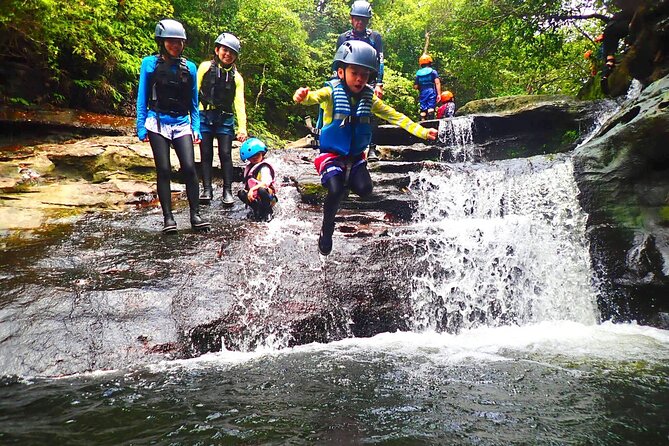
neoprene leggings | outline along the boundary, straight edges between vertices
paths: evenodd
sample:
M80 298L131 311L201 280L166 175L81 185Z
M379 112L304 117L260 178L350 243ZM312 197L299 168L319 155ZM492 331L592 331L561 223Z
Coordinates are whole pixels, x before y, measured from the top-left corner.
M258 194L258 198L253 201L248 201L247 190L241 190L237 193L240 200L250 207L253 211L256 217L262 217L266 216L272 212L272 197L267 188L262 187L257 190Z
M216 136L218 143L218 152L224 179L224 187L229 188L232 184L233 166L231 153L233 136L228 134L215 134L207 132L202 134L200 147L202 162L202 170L203 182L205 187L210 186L212 181L213 145L214 136Z
M335 218L347 189L347 185L343 184L345 180L344 175L335 175L327 180L324 185L328 191L327 195L324 202L322 230L325 235L331 236L334 231L335 222ZM369 173L366 164L364 164L354 169L349 177L348 188L361 197L369 196L373 189L373 184Z
M197 175L194 162L194 149L191 135L185 135L171 141L160 134L149 131L148 134L150 143L154 157L157 175L157 190L164 216L171 215L171 198L170 177L171 173L170 156L170 142L173 147L179 160L183 177L185 182L187 195L191 211L197 208L199 204L198 193L199 195Z

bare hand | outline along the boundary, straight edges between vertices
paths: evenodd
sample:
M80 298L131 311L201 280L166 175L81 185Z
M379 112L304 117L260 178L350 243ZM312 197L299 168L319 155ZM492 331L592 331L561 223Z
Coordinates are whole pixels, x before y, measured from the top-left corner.
M383 88L384 87L380 84L378 84L375 86L374 93L379 99L382 99L384 95Z
M247 134L243 133L238 133L236 136L237 140L241 142L244 142L247 138Z
M428 131L427 139L430 140L436 140L438 136L438 130L433 128L429 128Z
M301 87L296 90L293 96L293 100L298 103L302 102L307 96L309 92L309 88L303 87Z
M247 194L247 199L248 197L249 202L253 202L255 199L254 195L253 190L249 190Z

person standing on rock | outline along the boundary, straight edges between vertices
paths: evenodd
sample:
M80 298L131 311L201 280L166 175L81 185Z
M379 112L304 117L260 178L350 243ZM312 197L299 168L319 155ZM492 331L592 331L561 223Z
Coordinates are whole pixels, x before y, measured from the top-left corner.
M420 120L430 119L434 119L437 101L441 94L441 87L439 75L436 70L432 68L433 58L428 54L422 54L419 59L419 63L420 69L416 72L414 85L414 89L419 90L419 98Z
M351 29L341 34L338 38L335 49L338 49L345 41L357 40L365 42L372 46L377 52L378 69L376 75L369 79L369 83L374 89L374 94L381 100L384 94L383 88L384 66L383 40L381 35L377 32L367 28L372 16L372 7L367 1L361 0L357 0L353 2L350 12ZM368 160L373 161L378 160L378 155L376 151L376 146L370 139L369 149L367 153ZM373 130L378 126L374 119L372 122Z
M176 232L177 226L172 211L170 177L171 173L170 156L170 145L174 148L178 158L185 183L190 210L190 223L194 230L208 230L211 225L199 216L199 199L198 180L194 162L194 143L200 143L200 119L199 114L196 69L195 64L181 56L186 42L186 31L180 22L170 19L163 19L156 25L155 38L159 48L159 54L145 57L142 61L140 73L136 109L137 119L136 124L138 137L142 141L150 143L152 150L157 173L157 189L164 219L163 233Z
M345 42L340 46L334 57L333 68L337 73L338 79L326 82L326 86L312 92L307 88L298 88L293 95L294 101L306 105L320 104L324 111L323 124L320 139L320 154L314 161L315 166L321 177L321 183L327 190L323 211L323 220L318 243L319 252L323 255L329 255L332 249L332 238L335 226L335 217L345 193L349 189L361 197L370 195L373 187L364 152L371 140L372 132L370 121L373 115L399 126L416 136L424 139L435 140L439 131L435 129L426 129L386 104L376 96L368 81L376 75L379 68L376 50L365 42L353 40Z
M200 103L202 140L200 144L203 188L200 198L203 202L209 202L213 197L212 181L213 141L215 136L218 143L218 151L223 177L223 192L222 201L225 206L232 206L234 202L231 190L232 186L233 167L231 154L233 137L243 143L247 137L244 91L244 81L235 64L241 48L239 39L231 33L222 33L215 39L214 59L200 63L197 73ZM235 136L235 117L238 129Z

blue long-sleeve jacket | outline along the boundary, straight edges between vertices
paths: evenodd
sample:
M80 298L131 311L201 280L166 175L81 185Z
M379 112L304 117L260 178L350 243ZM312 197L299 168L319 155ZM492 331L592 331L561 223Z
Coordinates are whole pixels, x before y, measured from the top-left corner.
M150 81L151 76L156 68L159 56L157 55L152 55L144 58L141 65L136 108L136 123L137 135L140 140L144 140L148 134L145 125L147 117L157 117L161 123L172 125L182 125L190 122L190 124L194 137L199 139L201 135L200 130L200 123L198 91L197 82L197 69L194 63L190 61L185 62L192 78L192 89L190 110L188 115L178 116L172 116L168 114L158 113L148 108L148 102L151 88ZM174 70L178 69L175 65Z

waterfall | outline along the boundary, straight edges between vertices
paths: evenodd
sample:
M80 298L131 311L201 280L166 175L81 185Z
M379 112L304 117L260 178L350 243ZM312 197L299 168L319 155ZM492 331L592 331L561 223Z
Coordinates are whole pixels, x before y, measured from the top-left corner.
M552 320L567 320L590 324L598 322L598 312L585 230L586 215L581 211L577 198L578 190L573 178L573 167L569 157L540 156L533 158L510 160L481 164L454 164L447 171L427 169L413 175L411 187L418 199L418 209L415 215L418 263L423 272L414 275L411 298L414 329L455 332L480 326L521 325Z
M480 148L475 145L473 141L473 128L474 120L473 116L463 116L451 118L443 119L439 122L438 136L439 140L450 150L452 160L461 162L474 161L481 155Z

